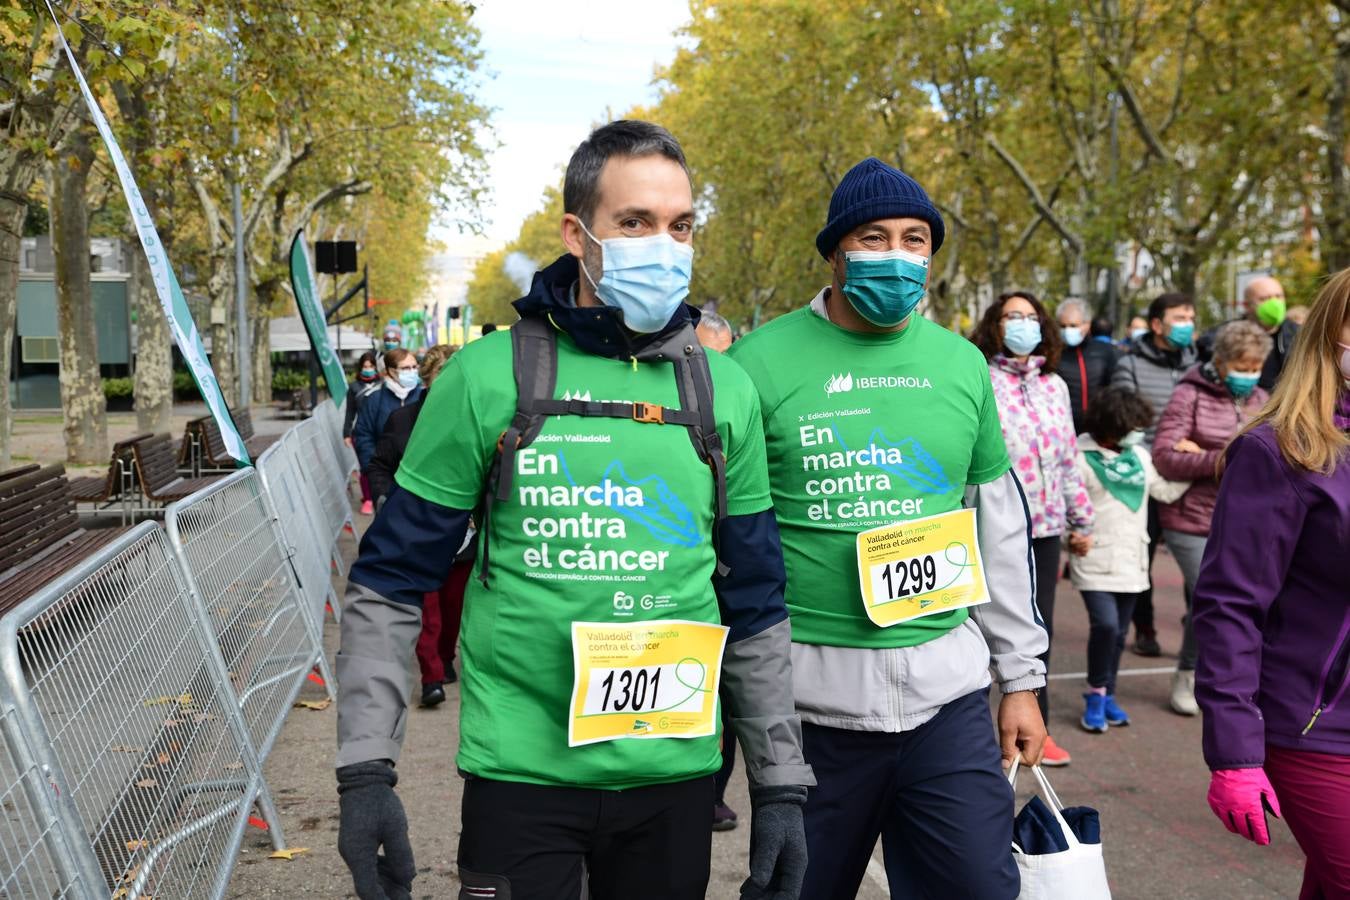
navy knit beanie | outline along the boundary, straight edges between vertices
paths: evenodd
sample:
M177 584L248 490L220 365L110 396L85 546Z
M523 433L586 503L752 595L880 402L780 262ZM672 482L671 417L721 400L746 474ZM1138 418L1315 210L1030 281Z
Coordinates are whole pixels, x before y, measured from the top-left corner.
M829 205L828 222L816 238L816 246L822 257L828 258L843 237L861 224L882 219L907 217L927 221L932 231L932 252L937 253L945 238L945 227L942 217L924 190L914 179L897 169L873 157L869 157L856 165L844 176L835 189Z

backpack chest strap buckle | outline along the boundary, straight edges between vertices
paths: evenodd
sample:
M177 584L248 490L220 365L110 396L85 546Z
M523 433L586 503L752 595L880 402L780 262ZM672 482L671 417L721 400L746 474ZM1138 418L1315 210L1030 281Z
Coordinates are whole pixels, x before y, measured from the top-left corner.
M633 402L632 407L632 417L634 421L645 423L665 424L664 407L660 405L640 402Z

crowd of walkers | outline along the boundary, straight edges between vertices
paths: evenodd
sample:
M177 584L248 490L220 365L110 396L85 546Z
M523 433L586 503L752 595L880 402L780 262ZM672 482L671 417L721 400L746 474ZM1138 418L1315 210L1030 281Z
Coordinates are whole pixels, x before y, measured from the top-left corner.
M338 658L340 845L360 897L409 897L416 872L397 783L413 649L421 671L421 706L439 705L460 664L461 898L588 896L692 900L707 890L711 832L738 826L724 795L739 745L749 784L751 836L743 898L853 897L880 839L891 896L1018 897L1009 766L1070 764L1046 728L1057 585L1065 577L1081 594L1090 622L1080 727L1098 736L1132 721L1114 692L1131 626L1134 653L1159 656L1151 569L1160 546L1178 562L1185 586L1184 636L1166 702L1178 715L1203 715L1210 807L1231 832L1267 844L1266 813L1284 815L1307 858L1303 900L1350 895L1350 594L1344 568L1350 526L1350 269L1330 279L1297 328L1278 281L1260 277L1245 287L1241 317L1197 336L1197 304L1183 293L1158 295L1117 344L1111 324L1075 298L1048 305L1024 290L998 296L967 340L917 313L946 230L938 208L914 179L878 159L862 160L839 181L815 244L830 281L792 311L738 339L724 318L687 306L695 209L683 151L665 130L626 120L597 128L568 163L561 234L566 253L538 273L510 332L415 357L388 334L382 356L363 356L347 413L371 522L349 577Z

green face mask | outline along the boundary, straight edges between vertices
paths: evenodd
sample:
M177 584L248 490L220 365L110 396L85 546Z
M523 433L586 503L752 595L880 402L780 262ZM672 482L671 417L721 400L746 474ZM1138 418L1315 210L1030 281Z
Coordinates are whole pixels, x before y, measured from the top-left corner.
M1286 317L1287 310L1286 301L1283 297L1272 297L1258 304L1255 311L1258 322L1268 328L1273 328L1281 324Z

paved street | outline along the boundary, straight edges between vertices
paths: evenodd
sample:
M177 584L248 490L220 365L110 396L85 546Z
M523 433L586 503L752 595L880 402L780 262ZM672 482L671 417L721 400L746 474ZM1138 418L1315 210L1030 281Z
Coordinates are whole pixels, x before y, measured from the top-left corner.
M1165 707L1172 657L1145 660L1127 652L1117 696L1134 718L1134 725L1100 736L1083 733L1076 724L1083 682L1087 621L1080 597L1066 582L1058 593L1051 717L1055 738L1073 754L1073 765L1050 774L1066 805L1092 805L1100 811L1111 887L1117 900L1221 900L1296 897L1302 869L1298 849L1282 823L1272 823L1273 845L1260 849L1226 832L1208 810L1204 799L1208 776L1200 754L1200 721L1176 716ZM337 807L332 770L336 713L333 707L320 711L295 709L266 767L292 845L310 849L291 862L267 859L270 849L263 833L251 829L231 887L230 897L350 897L350 881L336 849ZM449 702L434 711L414 710L409 723L398 789L408 810L419 871L413 896L420 898L454 898L458 887L454 874L460 782L454 771L458 693L451 689ZM714 835L713 873L708 898L736 898L748 846L748 821L735 831ZM1164 649L1174 652L1180 644L1181 576L1169 556L1159 556L1160 633ZM888 897L878 850L858 898ZM729 792L729 803L748 820L743 770L739 770ZM331 623L326 628L329 652L336 650L337 630ZM310 685L305 699L317 699L322 695ZM356 547L349 537L345 549L350 558Z

